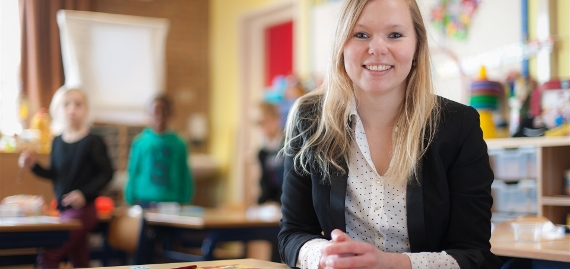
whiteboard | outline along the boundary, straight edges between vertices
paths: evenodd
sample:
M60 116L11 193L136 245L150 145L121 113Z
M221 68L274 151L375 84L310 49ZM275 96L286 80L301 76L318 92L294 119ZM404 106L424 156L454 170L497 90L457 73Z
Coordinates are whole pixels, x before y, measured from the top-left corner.
M80 88L88 94L92 113L95 121L106 123L145 124L145 107L152 97L165 90L165 46L169 23L168 19L152 18L81 11L60 10L57 15L60 31L65 78L65 86L69 88Z

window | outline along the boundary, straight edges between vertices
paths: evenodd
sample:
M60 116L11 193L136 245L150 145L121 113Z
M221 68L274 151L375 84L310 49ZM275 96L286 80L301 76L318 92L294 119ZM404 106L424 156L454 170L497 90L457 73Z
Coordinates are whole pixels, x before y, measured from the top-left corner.
M19 68L20 60L20 26L18 0L2 0L0 3L0 132L10 135L16 133L21 133L22 129L18 115L18 97L20 90Z

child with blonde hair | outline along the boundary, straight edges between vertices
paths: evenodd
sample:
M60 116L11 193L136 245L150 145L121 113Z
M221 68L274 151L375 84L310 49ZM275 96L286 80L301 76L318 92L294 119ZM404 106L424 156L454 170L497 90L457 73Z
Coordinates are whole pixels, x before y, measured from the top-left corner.
M53 98L50 110L55 121L61 123L60 128L61 134L53 139L49 168L37 163L35 156L29 152L22 153L19 159L19 167L31 169L34 174L52 181L57 203L57 208L62 219L77 219L83 224L81 229L71 231L69 241L61 247L43 249L38 256L37 262L40 268L59 268L59 264L66 256L71 261L74 267L89 267L88 235L96 226L98 222L94 201L101 191L112 178L113 170L106 146L102 138L90 132L88 107L86 94L82 91L77 89L69 89L61 87Z

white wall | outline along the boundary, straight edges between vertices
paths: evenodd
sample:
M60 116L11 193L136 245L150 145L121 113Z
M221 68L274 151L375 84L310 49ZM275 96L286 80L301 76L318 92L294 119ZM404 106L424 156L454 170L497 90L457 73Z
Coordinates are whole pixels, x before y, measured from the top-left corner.
M443 35L430 23L431 10L440 0L419 0L418 4L421 9L428 31L430 45L434 67L434 82L437 93L453 100L465 102L466 98L465 92L468 88L470 78L474 78L480 65L484 64L488 66L488 75L490 79L502 80L510 70L521 70L520 57L505 54L505 45L515 44L521 41L521 1L505 0L485 0L481 2L472 19L472 23L469 34L466 40L457 40ZM336 19L341 2L332 2L313 7L310 13L311 33L311 66L313 72L320 75L324 74L330 53L330 47ZM442 53L440 47L445 47L457 57L462 64L466 76L461 75L456 64L448 54ZM507 52L514 52L513 47L507 47Z

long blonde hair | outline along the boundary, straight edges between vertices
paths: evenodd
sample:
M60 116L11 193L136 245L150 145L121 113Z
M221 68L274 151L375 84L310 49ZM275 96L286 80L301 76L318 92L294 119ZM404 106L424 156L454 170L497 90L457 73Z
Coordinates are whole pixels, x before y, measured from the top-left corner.
M354 91L352 83L345 69L343 50L355 24L368 0L347 0L343 3L335 34L331 58L324 82L319 88L298 100L292 108L286 127L285 153L293 157L295 170L300 173L309 173L312 166L327 181L333 169L346 174L351 151L352 138L349 120L350 110L349 104L354 98ZM433 139L439 118L439 107L430 76L430 62L426 31L420 11L415 0L406 0L409 5L417 42L414 64L406 80L405 96L396 125L400 127L393 137L393 151L391 164L386 174L388 179L394 182L417 180L420 165L419 161Z

